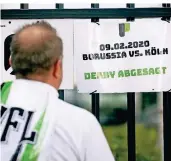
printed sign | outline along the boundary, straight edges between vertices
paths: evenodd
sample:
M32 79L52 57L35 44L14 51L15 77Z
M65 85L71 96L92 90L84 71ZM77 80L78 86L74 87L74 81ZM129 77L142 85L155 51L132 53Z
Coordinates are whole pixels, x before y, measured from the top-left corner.
M64 45L63 71L64 69L63 77L63 81L61 85L60 89L73 89L74 84L73 79L73 74L74 76L73 69L73 20L45 20L47 21L54 27L57 29L57 32L61 37L63 41ZM1 64L1 83L7 81L14 80L15 78L12 67L9 65L10 49L10 45L12 38L13 35L16 29L17 29L23 25L29 23L39 21L37 20L31 19L33 20L2 20L1 23L1 29L2 33L1 38L1 59L2 57ZM66 30L64 26L67 26L67 30Z
M74 29L75 41L74 46L76 66L76 82L79 93L90 93L94 92L103 93L111 93L118 92L116 93L129 92L146 92L169 91L171 88L171 44L170 46L171 38L171 24L157 19L150 20L137 20L134 22L122 22L112 21L100 22L99 25L94 23L81 23L77 22ZM85 32L80 32L80 28Z

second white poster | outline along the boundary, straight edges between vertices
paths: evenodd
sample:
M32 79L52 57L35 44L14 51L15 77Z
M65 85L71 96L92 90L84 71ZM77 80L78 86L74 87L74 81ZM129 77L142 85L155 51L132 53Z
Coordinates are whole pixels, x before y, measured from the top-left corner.
M79 92L84 93L93 93L91 92L106 93L141 92L146 92L169 91L171 88L171 66L170 62L171 58L171 48L170 44L171 40L171 24L160 20L161 19L142 19L131 23L118 21L116 20L99 22L99 24L90 22L80 21L79 20L75 22L74 35L74 51L76 71L76 84Z

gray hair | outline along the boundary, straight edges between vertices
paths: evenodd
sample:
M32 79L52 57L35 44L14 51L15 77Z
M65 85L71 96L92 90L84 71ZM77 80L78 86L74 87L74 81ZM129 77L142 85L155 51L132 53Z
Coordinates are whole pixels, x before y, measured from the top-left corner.
M12 39L10 50L11 50L11 64L14 71L16 75L24 76L24 77L28 75L29 74L42 73L48 71L53 64L58 60L60 59L63 54L63 44L62 40L57 34L55 28L54 28L48 23L44 21L39 21L41 22L36 22L31 24L27 24L17 30ZM22 33L27 30L28 32L33 31L32 29L36 28L43 33L39 37L40 43L35 40L35 44L34 42L29 42L28 37L30 36L30 38L35 35L30 35L28 34L29 36L22 39L21 38ZM31 29L28 31L27 29Z

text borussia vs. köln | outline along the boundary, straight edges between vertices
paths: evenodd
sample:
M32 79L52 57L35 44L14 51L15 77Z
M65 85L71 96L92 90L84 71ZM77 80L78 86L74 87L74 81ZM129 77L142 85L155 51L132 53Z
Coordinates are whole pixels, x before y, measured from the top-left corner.
M123 58L127 58L127 56L126 52L122 51L124 52L115 52L109 53L111 52L107 53L99 53L87 54L83 54L82 56L83 60L95 60L108 59Z

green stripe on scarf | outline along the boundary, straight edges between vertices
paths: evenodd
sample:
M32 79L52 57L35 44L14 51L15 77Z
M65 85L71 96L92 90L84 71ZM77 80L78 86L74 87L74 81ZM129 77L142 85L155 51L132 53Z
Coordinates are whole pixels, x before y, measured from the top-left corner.
M9 93L11 88L12 82L6 82L2 88L1 93L1 103L6 104L7 98L8 100Z
M35 145L29 144L28 144L25 149L24 152L23 157L22 155L21 161L37 161L37 160L39 156L41 145L40 143L40 146L37 148L35 148ZM39 137L41 129L43 124L45 113L45 111L44 111L37 123L34 129L36 131L38 136L36 137L39 139L40 139ZM42 139L41 142L42 144Z

